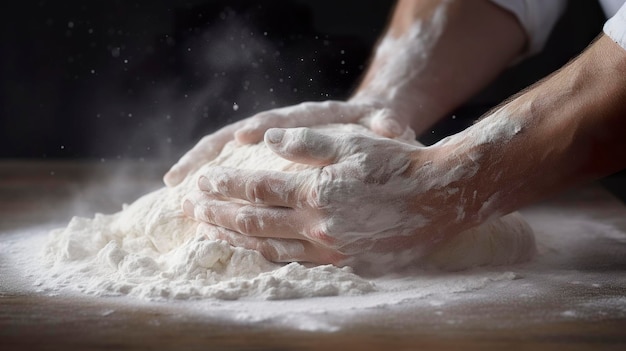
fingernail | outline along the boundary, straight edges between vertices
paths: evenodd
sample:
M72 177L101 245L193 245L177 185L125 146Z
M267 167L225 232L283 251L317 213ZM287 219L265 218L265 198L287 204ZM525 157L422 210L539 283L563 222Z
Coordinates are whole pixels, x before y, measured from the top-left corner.
M195 207L193 203L189 200L185 200L183 204L183 213L188 216L193 218L194 217Z
M269 129L265 134L265 141L268 143L277 144L281 142L283 138L285 133L285 129L276 128L272 128L274 129Z

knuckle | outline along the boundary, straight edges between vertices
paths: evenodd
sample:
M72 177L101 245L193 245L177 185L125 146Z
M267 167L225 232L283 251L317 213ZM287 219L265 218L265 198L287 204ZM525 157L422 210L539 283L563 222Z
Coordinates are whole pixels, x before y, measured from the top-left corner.
M306 201L309 207L313 209L314 210L320 210L326 207L326 203L323 203L321 193L323 192L318 185L317 187L311 187L308 191L305 197L306 197Z
M373 115L378 119L385 119L394 117L395 113L389 108L385 107L386 108L382 108L374 110Z
M216 223L216 217L212 207L210 206L202 206L200 211L201 217L202 220L209 223Z
M209 184L212 189L211 190L218 192L224 192L228 191L229 187L229 180L227 174L223 172L217 172L211 177L205 177L206 179L205 184Z
M286 130L286 137L281 144L280 148L288 154L295 155L304 154L307 150L307 145L311 145L311 134L309 128L295 128Z
M235 216L235 224L236 228L240 233L249 235L259 233L262 229L262 224L258 217L255 214L253 209L249 206L244 206L238 210Z
M308 187L305 194L305 198L307 203L309 207L316 210L320 210L324 209L328 207L330 203L330 198L331 191L330 191L333 178L333 173L324 166L319 174L313 186Z
M259 241L256 246L256 250L260 252L263 257L272 262L274 262L278 261L278 253L274 246L267 241Z
M266 182L260 179L250 180L245 184L245 193L246 197L250 202L255 203L260 203L266 199L266 191L264 191Z
M307 139L310 138L310 128L301 127L297 127L299 128L295 128L289 129L285 132L292 135L289 136L291 137L289 145L295 146L304 144Z
M308 232L308 237L313 241L325 247L335 247L337 241L336 238L329 234L329 233L325 226L313 228Z

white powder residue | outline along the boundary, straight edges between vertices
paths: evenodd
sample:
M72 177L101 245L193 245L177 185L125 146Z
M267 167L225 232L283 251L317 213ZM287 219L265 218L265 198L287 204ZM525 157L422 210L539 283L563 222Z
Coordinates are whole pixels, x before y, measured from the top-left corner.
M297 263L293 263L283 266L268 262L258 252L234 247L223 241L215 241L192 234L182 244L160 253L148 238L132 235L128 232L116 232L115 228L120 219L120 213L113 215L97 215L93 220L75 217L65 229L54 231L46 248L46 260L53 266L36 284L47 290L54 290L61 287L68 287L85 293L97 295L128 295L151 300L166 299L193 299L204 298L235 299L252 296L268 299L286 299L319 296L352 295L375 291L375 285L351 273L349 269L326 266L307 268Z
M224 241L208 239L205 235L196 233L197 223L182 214L181 204L183 197L196 188L197 176L190 176L181 184L173 188L164 188L143 196L113 215L97 214L93 219L74 217L66 228L52 231L43 256L45 268L38 282L42 289L53 291L64 287L95 295L128 295L146 299L200 299L204 298L235 299L250 297L265 299L289 299L319 296L358 295L376 291L375 284L353 273L350 267L340 268L330 265L309 268L299 263L280 265L267 261L259 252L231 246ZM239 146L229 144L218 158L204 167L215 165L252 169L298 170L301 166L277 157L268 149L257 145Z
M523 128L521 120L513 118L513 116L505 106L490 116L478 122L476 126L471 128L472 134L470 139L474 145L480 145L490 143L505 143L521 132Z
M45 257L51 268L47 268L43 276L38 279L37 285L49 292L64 288L101 296L128 295L151 300L168 299L198 299L203 298L236 299L244 297L256 297L264 299L287 299L320 296L355 295L376 291L374 284L355 275L348 267L340 268L328 265L309 268L297 263L278 265L265 260L258 252L234 247L223 241L215 241L199 236L192 236L181 245L163 253L157 251L151 241L144 238L128 238L111 231L108 226L116 220L116 216L99 215L93 220L75 217L66 229L54 231L47 247ZM95 234L90 238L85 236Z
M626 227L623 204L595 201L596 191L575 189L576 198L566 197L555 202L528 208L522 212L537 233L538 256L530 263L508 267L489 267L458 272L406 272L374 278L375 291L363 294L270 301L264 300L271 295L257 295L262 289L237 301L209 300L181 295L175 304L170 296L167 303L145 303L133 298L100 299L81 296L70 292L86 288L90 281L115 281L115 276L91 276L96 272L109 274L117 269L98 267L90 247L82 252L84 259L60 259L54 270L36 258L47 242L50 225L24 229L11 233L3 232L0 238L0 292L13 296L48 295L48 302L68 301L68 306L76 304L76 310L67 312L73 318L83 318L88 311L80 307L81 303L98 306L96 317L113 321L116 316L134 314L138 310L158 311L163 316L199 317L211 321L313 331L335 331L363 324L376 328L382 326L396 330L445 330L452 323L466 327L495 328L514 328L525 325L543 325L554 322L615 320L626 318L625 300L626 278L618 269L624 265L626 254ZM269 264L270 269L242 282L234 278L224 284L250 292L246 284L256 280L260 285L267 276L292 282L303 289L323 288L318 280L335 280L337 273L333 268L324 278L319 276L325 269L310 275L311 285L305 286L307 268L297 265L273 265L262 260L256 262ZM184 245L162 260L169 263L177 256L178 265L171 265L169 271L178 274L180 280L152 276L151 284L161 292L167 283L177 290L179 286L191 286L193 272L204 271L184 266L184 262L203 262L188 255L202 253L199 249L187 250ZM199 240L188 247L199 245L219 251L208 255L214 261L232 248ZM122 256L112 244L98 259L117 261ZM124 279L138 287L145 283L147 278L138 274ZM139 239L133 251L143 246L146 253L164 255ZM67 315L46 316L64 321ZM456 246L462 257L467 251L461 246ZM284 291L299 293L290 285ZM304 274L301 281L297 281L298 272ZM94 237L83 246L98 241ZM353 275L346 274L348 285ZM40 286L32 286L38 278ZM281 269L282 277L275 271Z
M376 73L368 84L356 94L353 101L378 101L383 104L390 103L394 105L393 110L400 115L412 115L413 107L420 104L417 100L422 95L418 88L413 86L416 79L423 71L429 61L432 52L445 27L447 10L450 2L446 1L438 5L432 17L426 21L417 21L405 32L398 36L387 34L377 47L374 61L381 63L380 67L376 67Z
M54 292L65 288L95 295L128 295L150 300L169 299L189 300L210 298L231 300L247 297L263 299L292 299L322 296L354 296L375 292L378 288L374 283L355 274L350 267L339 268L331 265L308 267L300 263L278 264L267 261L259 252L231 246L225 241L209 239L202 231L196 231L198 222L183 215L181 205L182 199L197 187L198 176L214 165L244 169L264 169L286 171L299 171L309 167L277 157L264 143L240 146L233 143L227 145L218 158L209 163L175 187L163 188L143 196L117 213L109 215L97 214L92 218L74 217L66 227L52 231L43 254L44 268L39 272L38 284L42 290ZM378 274L397 268L405 268L408 263L423 267L457 270L478 266L511 264L529 260L535 252L534 236L528 224L518 215L512 214L471 229L438 246L437 251L426 256L418 248L408 247L393 254L370 253L363 255L363 262L370 272ZM404 221L395 212L381 211L379 207L360 206L359 219L365 233L376 232L378 223ZM320 127L335 132L368 132L363 126L349 124ZM303 250L299 247L274 245L279 254L288 258L289 250ZM220 187L219 176L210 180Z

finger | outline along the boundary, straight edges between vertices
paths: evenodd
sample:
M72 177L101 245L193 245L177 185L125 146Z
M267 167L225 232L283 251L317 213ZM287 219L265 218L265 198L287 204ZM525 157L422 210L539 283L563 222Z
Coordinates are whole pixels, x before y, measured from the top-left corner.
M197 227L197 233L204 235L212 240L223 240L236 247L241 247L246 249L258 251L268 260L274 262L287 262L298 261L304 259L304 243L298 240L280 239L270 239L250 237L242 235L225 228L218 227L213 225L202 223Z
M297 215L293 209L278 207L255 206L227 201L214 200L201 193L193 193L183 200L183 211L186 215L199 221L223 227L248 236L299 239L304 238L300 232L303 227L302 217Z
M217 196L223 198L240 199L251 203L296 208L302 207L310 198L312 185L320 171L316 170L294 172L286 172L259 170L247 170L216 166L208 168L198 179L198 185L199 189L206 192L213 197Z
M309 262L317 264L340 264L346 261L346 256L334 251L323 248L309 242L292 239L276 239L251 237L238 234L228 229L215 226L203 223L198 226L197 233L204 235L212 240L223 240L236 247L240 247L260 252L267 260L274 262Z
M171 168L164 176L163 181L169 188L180 184L185 177L201 167L201 166L217 157L227 142L233 139L233 133L239 126L237 123L223 128L216 132L204 137L175 164Z
M405 132L408 126L399 122L394 114L389 109L380 109L371 115L360 120L361 124L367 127L375 133L385 137L392 138L401 137Z
M284 129L274 128L267 131L265 135L265 142L270 149L279 156L294 162L318 166L325 166L336 162L343 156L346 143L342 143L341 140L346 135L326 133L307 128L298 128Z
M344 102L334 101L326 101L324 102L307 102L296 105L264 112L254 116L251 120L235 132L235 137L238 142L243 143L253 143L260 142L268 129L277 127L284 128L307 127L326 124L337 123L356 123L358 120L371 111L370 107L350 105Z

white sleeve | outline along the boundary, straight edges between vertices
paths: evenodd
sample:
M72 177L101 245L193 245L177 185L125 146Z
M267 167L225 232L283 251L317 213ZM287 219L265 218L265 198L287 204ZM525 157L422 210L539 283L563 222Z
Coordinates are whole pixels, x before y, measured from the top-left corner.
M516 17L526 32L528 39L527 51L522 56L528 56L540 52L543 48L555 24L563 12L566 4L566 0L490 0L495 4L513 13Z
M626 49L626 4L623 4L617 13L606 22L603 29L604 33L623 48Z
M615 15L619 9L625 2L624 0L599 0L601 6L604 12L606 17L609 18Z

